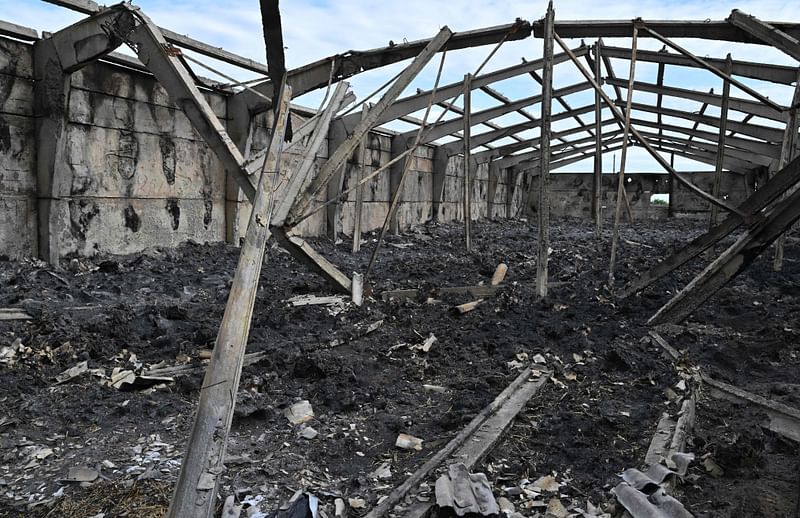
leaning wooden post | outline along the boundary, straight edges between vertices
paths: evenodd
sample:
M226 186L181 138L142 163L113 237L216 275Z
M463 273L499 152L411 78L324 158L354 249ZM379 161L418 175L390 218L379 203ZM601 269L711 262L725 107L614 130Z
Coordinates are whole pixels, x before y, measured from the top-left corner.
M602 229L602 205L601 201L602 189L602 132L601 109L601 97L595 90L595 131L596 143L594 161L594 166L592 208L595 221L595 233L597 238L600 238ZM594 47L594 68L595 80L598 84L602 84L601 71L601 43L599 39Z
M798 106L800 103L800 67L798 70L798 78L791 105L790 115L783 138L780 159L779 169L781 169L797 155L798 139L797 133L800 120L798 116ZM786 233L780 235L776 242L773 266L773 271L782 271Z
M471 250L471 176L471 151L470 147L471 129L471 89L472 77L469 73L464 76L464 109L463 118L464 126L463 130L464 150L464 185L463 192L465 236L465 245L467 251Z
M712 195L718 198L720 194L722 172L725 153L725 148L729 102L730 86L730 81L726 78L724 81L720 112L720 119L718 145L716 155L715 172L712 190ZM709 226L710 230L718 224L719 216L719 209L716 205L711 204L711 210ZM725 68L724 72L729 75L732 73L732 61L731 54L727 53Z
M626 195L625 190L625 172L630 128L631 108L634 85L638 32L638 26L634 24L632 39L632 46L626 104L625 118L623 132L623 141L621 153L620 170L618 176L618 183L616 204L613 225L611 254L609 266L609 276L608 285L613 289L616 255L619 238L619 226L621 215L623 199Z
M551 117L554 37L554 12L552 2L550 0L545 19L543 50L544 65L543 69L540 144L539 203L538 212L538 248L536 289L538 297L547 297L549 246L549 230L550 208L549 190Z
M368 133L366 133L362 139L360 146L359 157L359 163L357 167L355 198L354 217L353 238L352 253L358 253L360 250L362 219L363 201L363 185L359 184L365 176L367 166L366 162L368 143ZM362 121L365 120L370 108L369 103L365 103L362 108Z
M277 176L289 109L291 88L286 86L280 98L268 154L258 185L244 242L211 359L200 390L200 402L167 518L206 518L212 516L215 508L219 475L223 472L226 443L232 420L235 402L267 238L274 181Z

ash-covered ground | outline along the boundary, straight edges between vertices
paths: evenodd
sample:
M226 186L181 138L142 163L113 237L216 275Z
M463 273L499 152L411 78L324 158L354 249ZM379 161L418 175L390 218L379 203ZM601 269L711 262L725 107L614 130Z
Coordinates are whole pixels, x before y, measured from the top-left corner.
M536 227L518 220L474 223L471 252L464 251L462 226L429 224L387 239L369 282L373 295L359 308L346 301L330 306L294 306L287 300L298 295L332 295L326 284L278 247L268 248L247 349L255 360L243 370L220 493L248 503L250 516L271 512L300 489L316 495L329 518L336 498L346 501L350 518L362 515L441 448L504 389L535 355L542 355L553 374L478 470L487 473L496 495L508 498L523 516L543 516L549 499L556 498L573 514L589 502L612 514L620 512L610 491L626 468L641 467L654 430L677 381L676 366L650 338L645 321L711 259L697 260L638 295L616 301L607 287L610 231L597 240L588 221L553 222L549 297L536 298ZM188 244L174 250L149 250L133 256L64 260L60 271L34 260L0 261L0 308L18 308L33 318L0 323L0 516L162 516L166 511L199 398L204 352L213 346L238 257L237 248L221 244ZM769 252L680 325L661 332L685 357L683 361L718 379L795 408L800 408L800 244L796 235L788 239L784 272L772 272ZM676 495L694 515L711 517L796 516L800 486L798 445L760 427L764 416L751 407L709 399L701 391L695 429L688 448L697 458ZM678 219L624 225L616 278L619 287L704 230L706 223ZM431 296L438 287L486 284L501 261L510 268L501 289L470 312L461 315L452 307L475 299L467 295ZM364 271L376 237L369 234L359 255L350 254L350 242L311 241L345 272ZM140 380L135 384L112 384L130 370L133 378L150 368L180 367L170 381ZM305 425L291 425L284 410L302 399L311 403L315 417ZM552 474L559 489L539 495L524 490L531 481ZM418 298L383 301L382 290L420 287ZM423 439L422 451L396 448L399 432ZM427 352L420 347L432 334L437 338Z

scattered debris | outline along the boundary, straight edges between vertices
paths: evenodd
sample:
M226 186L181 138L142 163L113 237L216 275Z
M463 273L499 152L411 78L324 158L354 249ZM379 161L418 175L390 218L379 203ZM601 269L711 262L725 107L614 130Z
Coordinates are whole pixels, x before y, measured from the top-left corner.
M313 419L314 417L314 413L311 405L308 400L302 400L294 404L284 410L284 416L294 425L305 423Z
M423 447L422 446L423 440L419 438L404 433L400 433L396 439L395 446L404 449L413 449L419 451L421 451Z
M490 282L491 286L497 286L503 282L506 276L508 270L508 266L504 263L500 263L497 267L494 273Z
M478 307L485 299L478 299L478 300L466 303L456 306L456 310L461 314L467 313L472 311Z
M452 509L456 516L493 516L499 514L500 508L492 493L491 487L485 474L481 473L472 474L463 463L448 465L448 473L438 478L435 484L436 503L439 508L446 509Z

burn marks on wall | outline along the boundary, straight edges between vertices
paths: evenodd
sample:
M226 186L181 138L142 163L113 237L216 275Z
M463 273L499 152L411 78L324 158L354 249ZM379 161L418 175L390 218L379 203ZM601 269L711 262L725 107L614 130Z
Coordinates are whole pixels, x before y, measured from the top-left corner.
M171 226L173 230L178 230L180 223L180 213L181 213L178 199L171 198L167 200L166 209L170 216L171 220Z
M139 216L135 210L132 205L128 205L123 212L125 227L129 229L135 233L139 231L141 227L141 220Z
M79 245L79 249L84 248L87 240L87 233L92 222L100 213L100 208L94 201L88 200L70 200L68 205L69 209L70 225L70 232Z
M162 171L169 185L174 185L175 181L176 165L177 160L176 155L176 149L175 142L167 135L163 135L159 137L159 142L161 153Z

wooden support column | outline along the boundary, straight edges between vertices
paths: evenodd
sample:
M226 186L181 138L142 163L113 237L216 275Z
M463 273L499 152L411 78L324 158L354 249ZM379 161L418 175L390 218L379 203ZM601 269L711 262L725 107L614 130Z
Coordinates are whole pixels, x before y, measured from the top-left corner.
M471 81L472 77L469 73L464 76L464 89L463 140L464 147L463 152L464 159L463 164L463 206L465 237L465 246L467 251L471 250L471 191L472 165L470 144L471 126Z
M537 274L536 283L537 295L542 298L547 296L549 250L550 194L549 189L551 116L553 68L552 60L554 47L554 13L552 1L549 1L545 22L543 59L545 63L543 71L541 119L542 119L541 131L539 185Z
M800 118L798 115L798 109L800 109L800 69L798 69L798 77L791 105L790 116L787 123L782 143L779 168L782 168L798 154L798 144L800 144L800 139L798 136L798 126L800 123ZM777 240L775 247L775 254L773 262L773 271L781 271L783 266L784 251L786 235L784 232Z
M362 217L363 207L364 185L357 185L355 192L355 203L353 221L353 240L352 253L358 253L360 250L360 246L362 230ZM360 146L358 163L357 168L358 173L355 181L359 184L366 175L369 138L369 134L366 134L362 139ZM369 103L365 103L362 109L362 120L366 119L370 107Z
M200 401L192 430L167 518L208 518L214 514L219 476L225 469L224 461L227 438L230 428L252 316L269 228L273 176L278 174L292 88L287 87L281 96L268 154L255 196L252 213L211 359L202 384Z
M340 218L341 206L344 200L339 199L343 186L346 169L348 165L346 159L332 176L331 180L326 184L326 201L336 200L326 206L326 223L327 233L334 243L336 242L340 224ZM329 132L328 147L329 150L337 149L344 142L347 137L344 126L340 121L335 121L331 124Z
M432 215L433 221L439 221L440 214L446 180L446 176L449 159L448 151L441 144L434 149L432 181Z
M712 196L719 198L720 194L722 173L725 156L725 150L728 116L730 89L730 81L726 79L724 81L720 112L720 116L719 135L716 156L715 172L712 191ZM712 228L718 224L719 214L719 208L715 205L711 203L710 208L711 211L710 216L709 228ZM725 71L730 76L732 68L732 61L731 54L727 53Z
M616 254L619 238L619 225L621 217L623 199L627 202L625 186L625 172L627 156L627 152L629 145L629 137L632 99L634 87L635 75L636 55L638 39L638 26L634 24L632 39L632 47L629 72L629 80L627 90L625 117L623 132L623 142L621 154L620 169L618 177L617 195L613 225L611 253L609 268L609 273L608 282L609 288L613 289L614 283Z
M601 238L602 224L602 132L601 107L601 98L598 92L595 90L595 136L596 140L595 147L592 204L592 210L595 223L595 234L597 238ZM600 85L602 84L601 69L601 42L598 40L594 47L594 71L595 81Z

